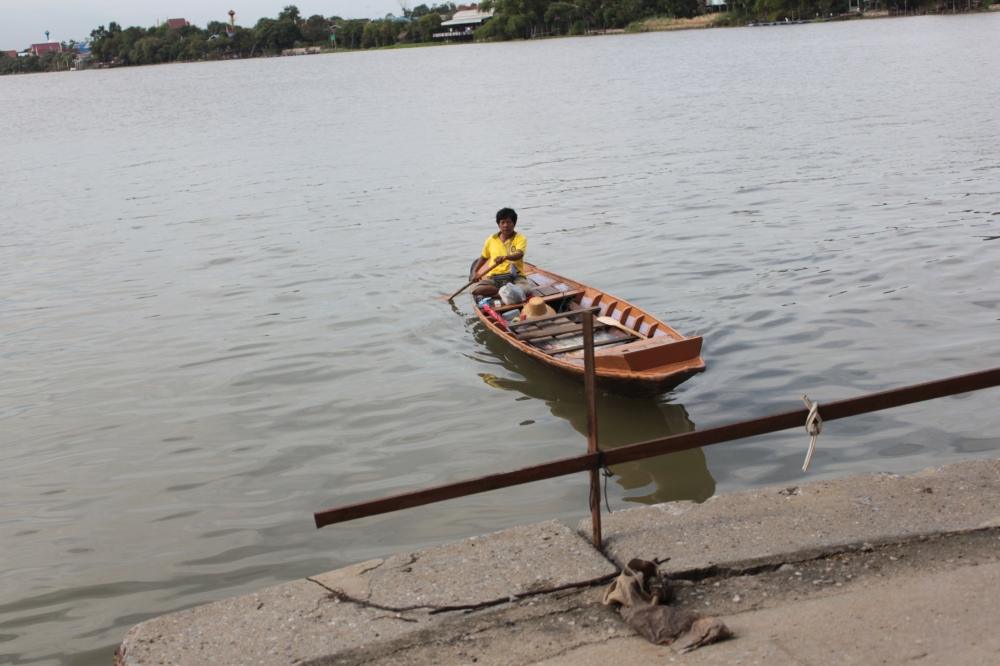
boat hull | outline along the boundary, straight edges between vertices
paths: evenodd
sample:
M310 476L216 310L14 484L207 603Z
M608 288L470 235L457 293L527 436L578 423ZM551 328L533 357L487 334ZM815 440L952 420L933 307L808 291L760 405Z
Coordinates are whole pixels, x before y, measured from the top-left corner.
M558 305L560 312L572 314L573 310L596 307L604 331L628 331L628 335L603 333L604 339L595 341L595 374L598 385L604 390L627 394L650 395L670 390L706 368L701 355L702 338L685 336L644 310L622 299L530 264L525 264L525 277L532 281L535 291L552 304ZM530 327L528 322L507 325L497 313L517 309L517 305L501 306L491 313L490 308L480 308L473 297L474 309L479 319L494 335L524 354L560 372L579 378L584 374L583 351L579 336L570 325L551 322ZM547 331L559 331L549 337Z

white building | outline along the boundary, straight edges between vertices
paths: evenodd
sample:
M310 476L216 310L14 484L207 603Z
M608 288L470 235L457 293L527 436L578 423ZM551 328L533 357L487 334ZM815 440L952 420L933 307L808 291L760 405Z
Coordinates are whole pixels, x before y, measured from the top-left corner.
M469 9L459 9L450 20L441 23L442 32L434 32L431 36L435 39L471 39L475 30L493 16L494 11L484 12L480 11L477 7Z

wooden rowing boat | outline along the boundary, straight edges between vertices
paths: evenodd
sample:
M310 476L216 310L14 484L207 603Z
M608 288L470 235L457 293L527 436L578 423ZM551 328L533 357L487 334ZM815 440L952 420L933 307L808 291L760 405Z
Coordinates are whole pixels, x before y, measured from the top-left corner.
M685 336L647 312L624 300L525 262L525 277L531 282L533 294L539 296L555 310L555 314L520 321L519 316L523 303L503 305L496 300L482 307L473 300L477 316L488 329L510 345L544 364L582 378L584 368L584 357L582 333L582 311L597 307L594 323L595 372L598 383L602 388L629 393L657 393L672 389L696 373L704 371L706 365L701 357L702 338Z

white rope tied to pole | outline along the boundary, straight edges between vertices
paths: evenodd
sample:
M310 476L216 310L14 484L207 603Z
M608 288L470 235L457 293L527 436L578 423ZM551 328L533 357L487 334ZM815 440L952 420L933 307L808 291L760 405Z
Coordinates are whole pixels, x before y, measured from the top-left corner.
M802 399L809 411L805 425L806 430L810 436L810 440L808 450L802 467L802 471L807 471L810 465L815 449L817 439L822 430L823 423L818 411L819 405L809 399L807 395L802 395Z

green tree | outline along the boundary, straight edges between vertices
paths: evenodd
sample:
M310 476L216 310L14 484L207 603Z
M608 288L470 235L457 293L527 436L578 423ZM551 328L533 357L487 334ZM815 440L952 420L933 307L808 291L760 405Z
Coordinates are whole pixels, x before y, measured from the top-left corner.
M364 27L362 35L361 44L362 48L373 48L381 46L380 39L380 32L377 23L373 21L366 24Z
M254 29L254 33L257 48L269 53L277 53L284 49L293 47L301 38L301 34L297 25L290 19L275 20L268 18L261 18L257 23Z
M609 16L611 24L615 27L624 27L631 23L642 19L650 14L644 12L641 0L621 0L610 7L611 12Z
M668 16L679 18L692 18L701 14L703 10L703 6L699 0L661 0L659 7L661 13Z
M382 46L388 46L397 43L400 31L400 24L394 19L385 19L379 22L380 41Z
M342 22L340 29L337 32L338 46L349 49L356 49L363 48L363 35L365 27L369 22L367 19L357 19Z
M277 17L279 21L284 20L289 20L297 24L301 19L299 9L294 5L288 5L281 11Z
M143 36L136 41L129 50L128 59L131 64L153 64L168 61L164 40L157 36Z
M440 15L436 13L427 13L420 16L413 24L413 29L415 36L415 41L424 42L429 42L433 40L433 33L440 31L442 20Z
M9 57L0 53L0 73L5 74L13 74L28 73L44 71L42 67L40 59L36 56L16 57Z
M559 34L568 34L571 25L582 18L582 11L578 6L572 3L561 0L556 0L548 5L543 17L545 24L552 33Z
M147 32L143 29L138 27L132 26L115 34L113 44L115 51L115 58L120 60L124 63L129 65L144 64L138 61L137 62L138 52L133 52L133 47Z
M230 54L242 57L249 57L253 52L255 41L255 37L253 31L249 29L237 26L234 33L227 39L229 40Z
M228 30L228 24L220 21L211 21L207 24L205 32L211 35L219 35L226 34Z
M300 29L303 41L313 43L324 43L328 41L332 31L330 21L321 15L312 15L302 25Z
M208 39L203 33L196 33L185 38L178 54L179 59L190 61L195 60L201 60L205 58L208 51Z

